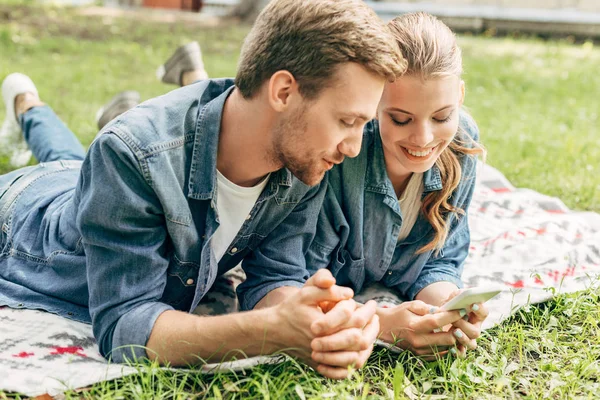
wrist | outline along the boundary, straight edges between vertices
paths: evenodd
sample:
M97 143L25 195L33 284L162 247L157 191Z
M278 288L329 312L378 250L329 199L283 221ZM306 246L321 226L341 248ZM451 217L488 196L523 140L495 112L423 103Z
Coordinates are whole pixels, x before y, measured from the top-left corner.
M380 327L379 336L380 339L386 342L392 342L393 338L392 331L393 331L392 310L391 308L386 308L378 307L376 312L377 316L378 314Z

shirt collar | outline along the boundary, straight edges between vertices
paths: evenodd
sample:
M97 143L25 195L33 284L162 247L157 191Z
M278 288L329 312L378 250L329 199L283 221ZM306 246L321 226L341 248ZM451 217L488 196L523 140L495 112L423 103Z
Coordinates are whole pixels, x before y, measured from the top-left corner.
M213 198L216 185L217 156L219 139L224 106L227 98L231 94L235 87L232 79L216 79L210 80L199 100L199 108L194 140L189 182L188 184L189 192L188 196L195 199L204 200ZM283 168L272 173L266 191L277 192L277 185L292 186L292 174L287 169Z

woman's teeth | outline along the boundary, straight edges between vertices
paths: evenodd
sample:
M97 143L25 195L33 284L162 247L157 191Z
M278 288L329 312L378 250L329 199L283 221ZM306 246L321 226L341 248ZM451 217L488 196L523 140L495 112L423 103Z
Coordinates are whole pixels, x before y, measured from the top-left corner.
M409 154L413 156L420 157L424 157L430 155L433 150L433 148L431 148L425 151L415 151L408 149L406 149Z

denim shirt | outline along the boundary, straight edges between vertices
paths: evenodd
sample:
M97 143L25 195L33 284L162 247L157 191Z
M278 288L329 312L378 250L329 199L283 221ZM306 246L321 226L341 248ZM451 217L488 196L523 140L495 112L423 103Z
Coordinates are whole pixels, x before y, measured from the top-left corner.
M377 122L373 121L366 126L361 151L358 157L344 161L341 165L334 167L328 174L328 187L314 239L306 255L306 264L313 274L318 268L329 268L339 284L352 287L357 292L370 282L379 282L387 287L395 289L401 297L411 300L426 286L439 281L449 281L462 288L461 273L469 249L470 237L466 215L458 217L453 212L449 218L450 228L447 240L439 252L429 251L417 255L418 250L432 239L434 230L421 212L405 241L397 242L402 223L402 213L392 184L387 175L382 145ZM462 177L459 185L451 195L451 204L467 211L475 185L476 159L473 155L461 158ZM443 186L438 168L434 166L423 174L424 197L431 192L441 190ZM460 124L473 139L478 140L478 130L471 118L461 113Z
M268 292L280 286L301 286L308 277L307 269L287 268L283 259L271 271L261 263L276 251L284 251L276 241L293 236L292 243L302 243L304 235L314 231L326 185L306 186L285 169L274 172L237 235L218 264L211 250L211 238L220 224L216 209L216 161L221 119L226 98L233 89L233 80L206 81L182 88L146 102L122 115L107 126L91 146L83 163L66 162L50 163L14 172L0 187L0 222L3 228L0 245L0 303L15 307L40 308L86 322L91 322L101 353L117 362L145 356L145 346L158 315L167 310L192 311L213 284L219 270L226 271L242 261L248 280L238 288L242 308L251 309Z

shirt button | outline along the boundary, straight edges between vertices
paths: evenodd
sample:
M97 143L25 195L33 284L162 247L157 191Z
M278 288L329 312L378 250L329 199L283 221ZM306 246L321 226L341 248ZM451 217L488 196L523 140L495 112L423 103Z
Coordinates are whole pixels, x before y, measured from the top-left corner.
M231 249L231 253L235 253L239 250L235 247L234 247Z
M186 282L187 285L192 285L194 282L194 280L190 278L190 280L189 278Z
M389 270L388 275L392 275L393 273L394 272L390 271Z

